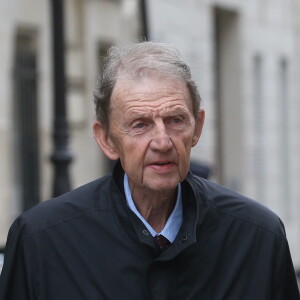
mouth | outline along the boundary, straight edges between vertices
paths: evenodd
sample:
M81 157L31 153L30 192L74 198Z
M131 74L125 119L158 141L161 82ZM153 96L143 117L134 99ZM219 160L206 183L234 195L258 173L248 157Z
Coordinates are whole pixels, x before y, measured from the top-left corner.
M154 165L162 166L165 165L170 164L173 162L166 161L164 162L157 162L151 163Z
M157 171L167 171L174 167L175 165L176 164L172 161L154 161L156 162L151 162L148 166Z

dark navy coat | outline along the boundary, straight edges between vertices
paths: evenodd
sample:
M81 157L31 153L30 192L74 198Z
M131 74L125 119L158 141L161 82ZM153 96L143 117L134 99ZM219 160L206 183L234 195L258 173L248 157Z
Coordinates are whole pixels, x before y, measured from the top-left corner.
M5 260L0 282L0 300L141 300L145 299L166 300L236 300L293 300L300 299L283 224L274 213L257 203L218 185L194 176L190 173L182 184L184 219L182 226L172 246L160 254L151 236L143 224L127 206L122 185L123 171L118 164L113 175L95 181L57 198L41 203L23 214L15 221L10 230L6 248Z

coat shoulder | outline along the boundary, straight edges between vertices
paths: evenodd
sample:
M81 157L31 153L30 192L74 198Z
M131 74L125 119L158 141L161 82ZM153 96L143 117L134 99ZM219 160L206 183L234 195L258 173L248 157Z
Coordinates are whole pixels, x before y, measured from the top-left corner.
M194 176L194 183L198 186L200 193L200 198L205 202L211 205L220 215L228 216L239 222L245 222L263 230L267 231L275 235L281 239L285 239L285 231L283 223L277 214L262 204L256 201L238 193L227 188L207 180Z
M73 190L58 197L47 200L36 205L19 216L12 225L12 230L16 228L21 229L25 236L31 236L40 231L60 223L67 222L93 212L98 211L106 210L108 206L108 201L109 197L107 197L108 187L111 181L109 176L105 176Z

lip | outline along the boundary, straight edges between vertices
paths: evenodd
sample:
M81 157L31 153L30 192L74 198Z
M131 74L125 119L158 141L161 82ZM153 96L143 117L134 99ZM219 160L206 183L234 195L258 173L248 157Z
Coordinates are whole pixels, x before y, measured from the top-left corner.
M156 171L160 172L167 171L171 170L176 164L172 161L164 160L160 161L157 161L149 163L147 166L151 168Z

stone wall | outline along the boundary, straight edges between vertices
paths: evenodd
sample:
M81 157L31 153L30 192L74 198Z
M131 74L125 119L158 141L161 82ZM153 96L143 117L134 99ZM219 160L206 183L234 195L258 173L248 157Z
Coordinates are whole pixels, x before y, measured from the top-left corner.
M214 180L261 202L276 212L284 221L295 265L300 267L300 223L298 215L300 210L299 169L299 99L300 93L297 82L299 82L299 4L295 1L261 1L223 0L189 1L153 0L148 2L148 8L151 39L170 43L176 46L190 65L200 91L206 112L206 120L202 137L197 147L193 149L192 158L206 163L212 166Z
M70 168L72 188L75 188L102 175L106 172L105 161L93 138L92 125L94 119L93 92L100 67L99 48L103 45L124 44L138 40L140 33L140 20L137 0L105 1L65 0L65 50L67 81L67 98L68 116L70 123L70 148L74 156L74 160ZM52 168L49 158L52 152L52 121L53 117L52 72L52 52L51 1L45 0L16 0L6 1L2 0L0 4L0 35L1 39L0 54L0 80L1 84L0 93L0 157L1 161L0 176L1 199L0 204L0 247L4 246L10 224L22 210L22 188L18 180L18 166L16 150L15 111L13 95L14 77L14 58L16 43L16 37L19 32L33 32L36 40L36 45L38 76L37 90L38 96L38 129L39 141L40 189L41 201L51 198L52 182Z

